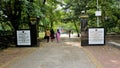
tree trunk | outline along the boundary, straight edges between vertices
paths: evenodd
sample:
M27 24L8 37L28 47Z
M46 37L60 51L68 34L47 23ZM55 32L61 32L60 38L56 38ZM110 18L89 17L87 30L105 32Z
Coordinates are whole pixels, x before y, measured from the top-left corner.
M44 0L43 3L44 5L46 1L46 0Z
M79 31L75 22L74 20L74 24L78 35L78 37L80 37L79 32Z

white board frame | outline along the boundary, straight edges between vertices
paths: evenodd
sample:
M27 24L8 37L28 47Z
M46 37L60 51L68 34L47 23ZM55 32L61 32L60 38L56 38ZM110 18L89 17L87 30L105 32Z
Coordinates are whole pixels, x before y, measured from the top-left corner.
M89 28L88 31L88 44L91 45L104 45L105 43L105 29L103 28Z
M30 30L17 30L16 33L17 46L31 46L31 34Z

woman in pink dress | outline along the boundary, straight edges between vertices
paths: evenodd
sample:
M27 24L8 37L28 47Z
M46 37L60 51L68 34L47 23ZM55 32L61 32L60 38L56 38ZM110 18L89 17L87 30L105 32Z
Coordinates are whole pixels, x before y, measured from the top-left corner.
M57 29L56 36L57 42L61 41L60 40L60 33L59 29Z

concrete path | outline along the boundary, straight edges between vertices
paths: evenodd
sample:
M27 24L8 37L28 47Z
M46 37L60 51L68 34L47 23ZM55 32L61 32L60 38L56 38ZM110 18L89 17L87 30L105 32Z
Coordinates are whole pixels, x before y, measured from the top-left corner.
M83 49L73 46L45 46L45 47L38 50L31 54L16 61L12 63L8 66L6 67L11 68L96 68L96 65L92 63L88 56L87 56L83 50Z
M15 60L15 61L8 64L5 68L101 68L97 66L96 62L94 62L92 61L96 58L92 58L92 60L90 55L88 55L88 53L83 49L85 48L80 47L80 43L79 40L80 42L79 38L75 38L75 40L72 36L72 38L68 39L70 38L62 38L60 42L58 44L56 41L47 43L43 42L45 43L41 46L43 47L38 48L37 50L26 56L24 56L19 59Z

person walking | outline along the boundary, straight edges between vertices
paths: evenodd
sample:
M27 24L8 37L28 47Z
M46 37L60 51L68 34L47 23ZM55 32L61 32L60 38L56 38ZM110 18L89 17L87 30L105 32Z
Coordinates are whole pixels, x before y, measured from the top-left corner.
M45 36L47 40L47 42L49 42L50 34L50 30L48 28L45 33L46 36Z
M69 35L69 39L71 36L71 30L68 31Z
M56 39L58 43L60 40L60 32L58 28L57 30L56 35Z
M55 34L53 29L51 29L50 33L51 41L52 43L55 38L54 34Z

